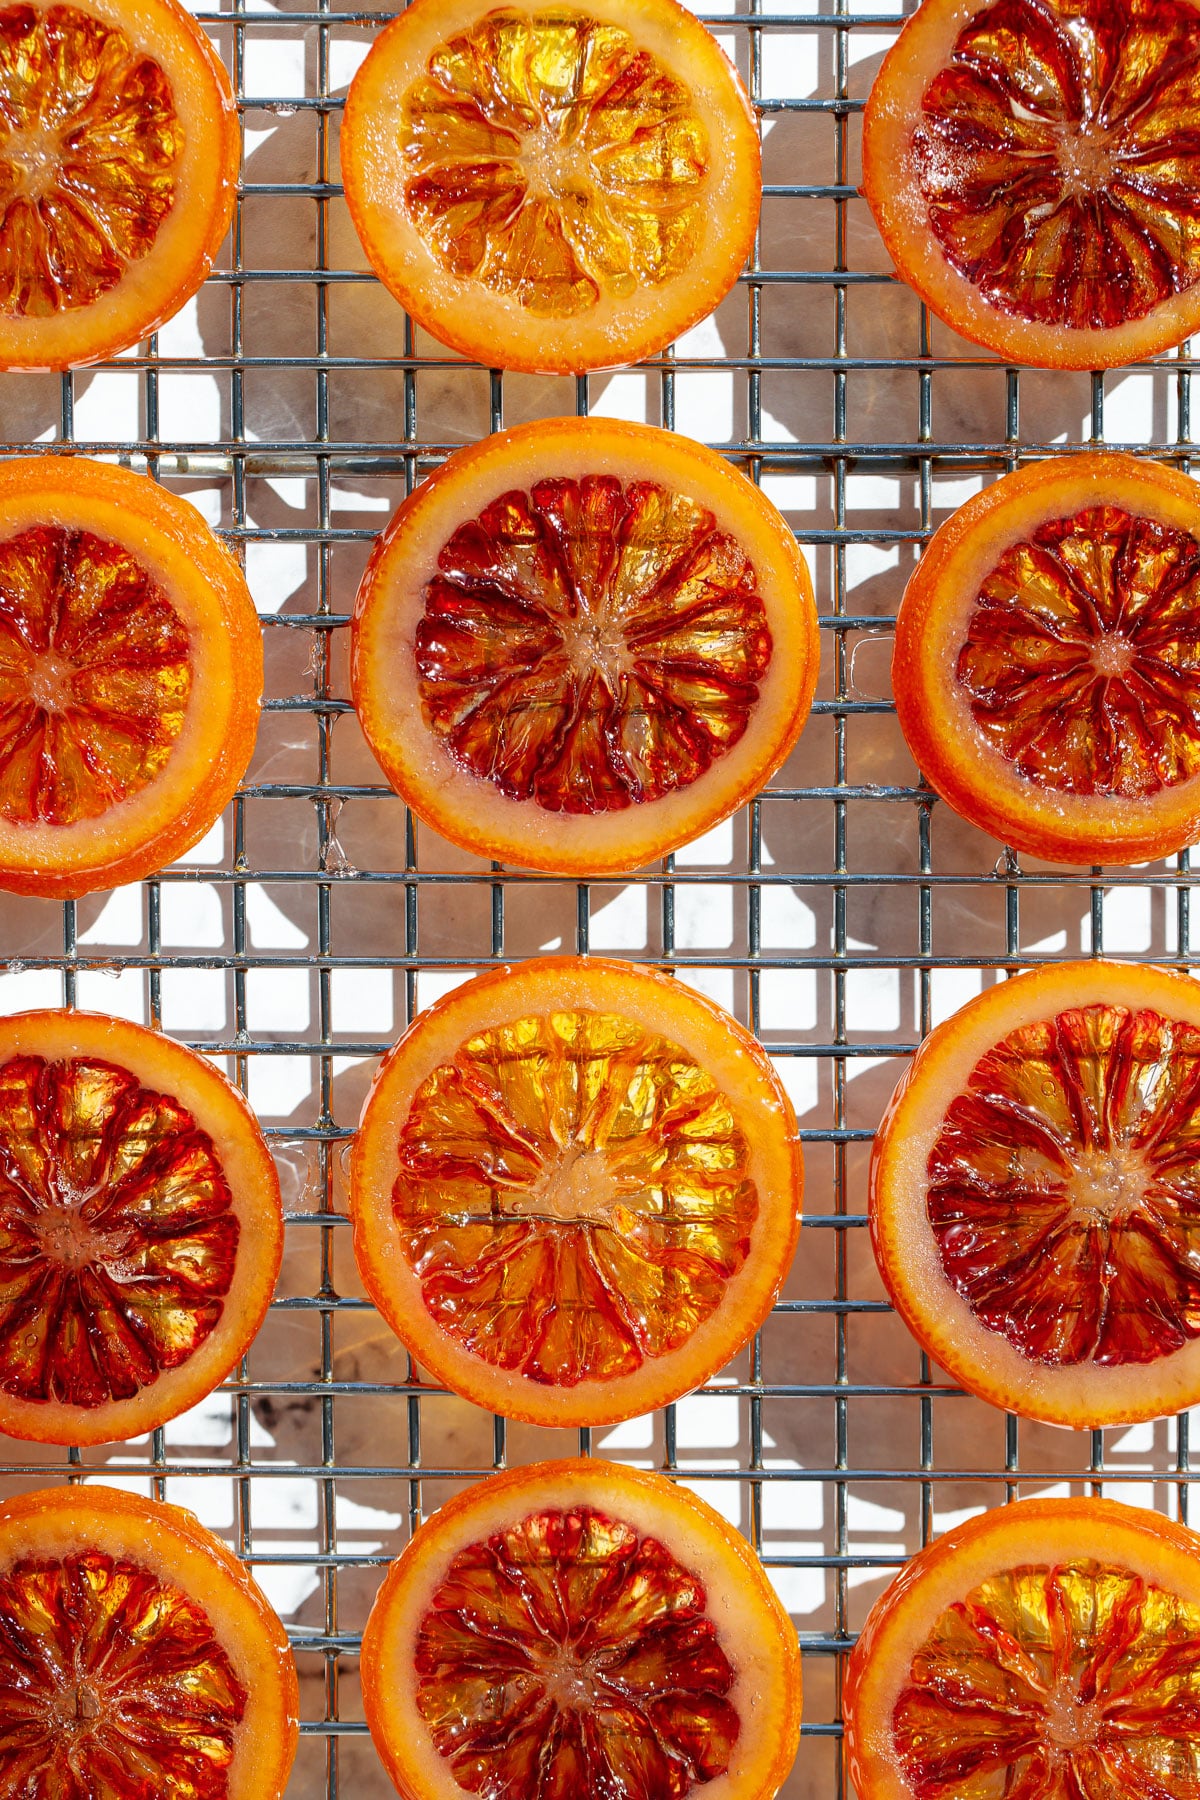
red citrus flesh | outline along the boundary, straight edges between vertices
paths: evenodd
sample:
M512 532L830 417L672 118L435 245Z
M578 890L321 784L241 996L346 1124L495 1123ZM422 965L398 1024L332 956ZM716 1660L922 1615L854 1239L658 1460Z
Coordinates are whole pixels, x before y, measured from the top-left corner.
M420 235L444 270L513 298L531 313L559 320L592 310L604 292L624 298L644 285L659 286L687 269L702 238L703 184L709 161L707 135L687 86L621 27L566 9L530 15L499 7L439 46L404 96L400 115L404 203Z
M436 1749L463 1790L488 1796L537 1796L537 1800L613 1792L628 1800L680 1800L727 1770L741 1721L728 1696L736 1678L708 1608L704 1584L659 1542L598 1510L540 1511L459 1551L435 1588L416 1641L416 1704Z
M565 1010L479 1032L421 1085L399 1135L400 1173L391 1196L399 1248L416 1274L431 1318L470 1353L536 1382L569 1388L635 1374L644 1364L683 1347L720 1304L729 1283L745 1263L759 1206L746 1138L721 1087L678 1045L615 1014Z
M44 11L18 4L0 14L0 313L35 318L88 305L121 283L129 267L147 256L175 199L175 173L185 136L167 77L155 61L136 48L119 26L65 4Z
M62 1556L17 1561L0 1578L0 1782L6 1795L76 1800L224 1800L235 1735L246 1709L247 1695L199 1600L136 1562L92 1550Z
M85 1408L127 1398L192 1356L220 1320L238 1252L239 1225L226 1179L210 1138L183 1107L166 1095L145 1089L128 1070L85 1058L55 1063L25 1055L0 1066L0 1389L25 1400L58 1402Z
M89 533L45 526L19 533L0 546L0 814L16 822L33 819L64 826L95 817L143 790L161 771L184 724L191 687L191 656L187 631L165 592L127 549Z
M1043 788L1093 795L1141 796L1175 786L1200 772L1200 541L1174 526L1109 505L1090 508L1052 521L1008 548L983 584L958 661L958 677L966 691L972 715L991 745L1021 773Z
M1184 1800L1200 1790L1200 1652L1200 1605L1158 1586L1127 1567L1115 1566L1101 1557L1056 1564L1023 1564L991 1574L941 1613L915 1655L892 1714L892 1734L914 1800L960 1800L986 1792L1029 1800L1062 1800L1126 1794L1145 1800Z
M1138 319L1200 279L1200 218L1195 199L1200 133L1193 99L1200 63L1196 8L1186 0L1129 0L1115 7L1100 0L1000 0L973 16L957 36L949 62L925 91L912 147L931 227L948 260L994 306L1019 317L1077 329L1105 329Z

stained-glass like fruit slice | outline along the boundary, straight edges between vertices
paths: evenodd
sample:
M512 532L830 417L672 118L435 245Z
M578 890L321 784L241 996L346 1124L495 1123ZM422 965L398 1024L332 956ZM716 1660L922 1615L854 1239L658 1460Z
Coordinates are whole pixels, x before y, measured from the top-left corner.
M720 1368L762 1323L789 1265L797 1234L802 1168L791 1108L763 1049L722 1010L670 978L618 962L551 958L485 973L423 1013L380 1068L355 1142L351 1176L356 1255L368 1292L419 1362L455 1390L505 1416L559 1425L604 1423L640 1414L678 1397Z
M873 1607L849 1661L844 1696L848 1764L859 1800L1097 1800L1126 1793L1152 1800L1187 1800L1200 1789L1197 1719L1200 1715L1200 1538L1162 1516L1102 1499L1021 1500L960 1524L918 1554Z
M930 1355L971 1391L1020 1413L1079 1428L1160 1417L1200 1402L1200 992L1193 980L1154 968L1096 961L1044 967L987 990L929 1035L897 1089L877 1135L871 1168L870 1227L879 1267L897 1309Z
M865 111L863 150L864 190L897 269L931 308L960 334L1015 361L1064 368L1109 367L1178 345L1200 322L1200 233L1195 204L1200 128L1193 102L1200 61L1194 4L1185 0L932 0L911 17L880 69Z
M176 0L23 0L0 8L0 367L65 369L100 360L139 341L179 310L207 275L233 215L241 144L231 83L207 37Z
M1176 851L1200 831L1200 490L1192 479L1161 465L1118 454L1086 454L1042 462L1008 475L965 504L936 532L906 590L897 619L893 674L897 712L912 753L930 782L959 813L1003 840L1041 857L1081 864L1134 862Z
M245 771L255 742L262 688L262 631L241 570L192 505L141 475L81 459L46 457L7 462L0 471L0 888L68 898L152 874L196 843L217 819Z
M59 1443L101 1443L138 1435L171 1419L210 1393L242 1356L262 1323L282 1253L282 1213L274 1162L244 1099L209 1061L144 1027L94 1014L49 1011L14 1015L0 1021L0 1429L17 1436Z
M350 212L370 263L411 315L442 341L492 366L570 373L648 357L713 309L735 281L753 241L760 203L760 152L755 119L735 71L708 32L676 0L512 0L494 8L485 0L417 0L379 36L350 87L341 135L342 173Z
M352 677L355 706L368 741L392 784L442 835L482 855L572 874L628 870L666 852L730 814L768 779L792 747L811 706L818 660L816 615L808 573L791 533L761 492L710 450L657 428L604 420L560 419L514 429L457 452L399 508L378 544L359 591L353 622Z
M401 1792L420 1800L502 1795L511 1800L619 1794L626 1800L681 1800L704 1793L765 1800L776 1793L795 1756L800 1712L800 1666L796 1634L745 1540L705 1503L659 1476L596 1460L577 1459L516 1469L469 1488L440 1509L390 1568L363 1634L362 1678L365 1713L379 1753Z
M298 1741L298 1686L286 1634L241 1563L187 1511L91 1484L29 1492L0 1506L0 1782L6 1795L82 1800L279 1800Z

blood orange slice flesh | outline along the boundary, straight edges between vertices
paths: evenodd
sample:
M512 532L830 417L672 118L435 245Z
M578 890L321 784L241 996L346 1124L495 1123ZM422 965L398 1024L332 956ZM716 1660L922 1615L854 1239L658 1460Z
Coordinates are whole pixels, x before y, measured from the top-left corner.
M189 1512L90 1484L28 1493L0 1507L0 1776L6 1795L92 1800L277 1800L286 1782L298 1740L298 1681L283 1628L242 1566Z
M648 357L712 310L733 284L753 242L760 202L760 151L754 114L731 64L693 14L671 0L602 0L577 6L517 0L492 8L483 0L418 0L381 33L350 86L341 135L342 172L350 213L373 268L414 318L443 342L492 366L570 373Z
M550 958L483 974L422 1014L382 1065L364 1111L350 1166L355 1249L364 1282L384 1316L421 1364L458 1392L504 1416L557 1425L601 1424L637 1415L679 1397L729 1361L763 1321L790 1263L797 1235L802 1169L792 1110L764 1051L729 1015L670 978L614 962Z
M1020 1413L1060 1424L1092 1427L1164 1416L1200 1401L1200 1157L1194 1124L1200 1081L1200 992L1193 980L1158 969L1097 961L1045 967L989 989L929 1035L897 1089L876 1138L871 1169L870 1216L877 1261L893 1302L929 1354L971 1391Z
M577 1459L516 1469L469 1488L436 1512L389 1570L363 1635L362 1680L366 1717L382 1759L401 1792L425 1800L504 1795L507 1800L562 1800L591 1792L631 1800L679 1800L702 1791L709 1800L765 1800L776 1793L795 1756L800 1715L800 1664L796 1634L746 1541L706 1504L659 1476L596 1460Z
M59 1443L101 1443L141 1434L194 1405L223 1380L253 1340L271 1297L282 1253L282 1212L274 1162L243 1098L207 1060L138 1025L85 1013L35 1012L0 1020L0 1429L13 1435Z
M233 216L241 142L230 81L206 36L175 0L23 0L0 10L0 367L65 369L98 360L136 343L177 311L204 280Z
M1188 1800L1200 1787L1197 1721L1200 1716L1200 1540L1186 1528L1154 1514L1100 1499L1019 1500L954 1528L916 1556L872 1609L849 1661L844 1697L848 1762L859 1800L1095 1800L1128 1793L1149 1800Z
M515 429L458 452L400 508L382 536L359 590L353 621L352 680L355 705L367 740L392 784L443 836L483 855L564 873L593 874L637 867L713 825L756 792L786 756L807 717L817 677L817 624L808 572L790 531L758 490L713 452L656 428L599 420L560 419Z
M141 475L79 459L49 457L14 461L0 469L0 888L66 898L152 874L196 843L217 819L244 773L254 746L262 688L262 642L257 616L241 571L192 506Z
M1194 103L1200 51L1193 0L932 0L913 15L882 64L864 118L864 190L887 246L905 280L956 332L1015 361L1066 369L1116 366L1179 344L1200 322L1200 236L1194 207L1200 133Z
M1043 462L1008 475L968 502L935 534L906 590L897 619L893 674L897 712L912 753L933 786L959 813L1020 849L1051 859L1081 864L1134 862L1176 851L1200 832L1200 667L1196 621L1200 592L1200 487L1177 471L1122 455L1087 453Z

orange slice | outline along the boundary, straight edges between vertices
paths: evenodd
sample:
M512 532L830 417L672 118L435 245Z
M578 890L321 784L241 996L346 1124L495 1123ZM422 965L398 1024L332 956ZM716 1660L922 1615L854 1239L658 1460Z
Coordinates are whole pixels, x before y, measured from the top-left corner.
M1114 1800L1189 1800L1200 1788L1200 1658L1200 1538L1164 1517L1109 1501L1079 1498L1018 1501L966 1522L921 1551L874 1606L849 1661L844 1696L847 1761L859 1800Z
M355 1142L350 1173L355 1252L364 1283L384 1317L422 1365L465 1397L508 1417L555 1425L600 1424L636 1416L677 1398L723 1366L760 1326L790 1265L797 1234L803 1170L791 1107L762 1047L722 1010L670 978L613 961L549 958L486 972L422 1013L379 1068Z
M379 541L358 593L352 625L352 687L362 730L393 787L445 838L483 855L571 875L635 869L711 827L752 796L787 756L809 712L818 671L817 622L808 573L791 532L761 492L710 450L657 428L603 420L557 419L517 428L458 451L400 507Z
M365 1713L379 1754L400 1792L427 1800L462 1800L463 1795L505 1796L507 1800L561 1800L590 1793L630 1800L678 1800L700 1791L718 1800L767 1800L776 1793L796 1754L800 1710L800 1664L796 1634L747 1542L706 1504L658 1475L596 1460L540 1463L495 1476L457 1495L424 1524L386 1576L363 1636L362 1681Z
M30 1492L0 1506L0 1773L7 1795L72 1800L279 1800L298 1742L298 1684L284 1630L241 1563L187 1511L91 1484Z
M44 1011L0 1019L0 1429L19 1437L71 1444L101 1443L143 1434L197 1403L228 1375L252 1341L265 1315L280 1264L283 1232L279 1186L273 1160L244 1099L208 1060L141 1026L88 1013Z
M240 156L238 121L230 80L203 31L175 0L25 0L0 10L0 368L63 369L97 361L138 342L173 315L195 293L209 270L232 219Z
M349 88L341 135L342 175L351 216L373 268L414 319L444 343L491 366L548 372L582 371L651 356L713 309L734 283L754 240L760 202L760 151L755 118L736 73L709 33L676 0L585 0L585 4L519 0L494 8L483 0L417 0L379 36Z
M935 534L906 590L897 620L893 675L898 717L911 750L933 787L963 816L1018 848L1046 858L1079 864L1137 862L1176 851L1200 833L1200 660L1195 619L1200 602L1200 489L1193 480L1161 465L1117 454L1079 454L1036 464L1004 477L962 507Z
M235 792L254 748L263 680L261 631L241 570L192 506L144 476L81 459L43 456L0 466L0 888L66 898L152 874L198 842Z
M1159 1418L1200 1400L1200 986L1161 969L1096 961L1049 966L1014 978L971 1001L927 1038L893 1097L876 1138L870 1176L871 1231L879 1267L897 1309L928 1353L969 1390L1021 1414L1074 1427Z
M897 269L931 309L961 335L1018 363L1080 369L1121 365L1178 344L1200 324L1200 229L1194 204L1200 135L1193 95L1200 75L1200 44L1194 0L954 0L924 0L884 60L865 110L863 148L864 191Z

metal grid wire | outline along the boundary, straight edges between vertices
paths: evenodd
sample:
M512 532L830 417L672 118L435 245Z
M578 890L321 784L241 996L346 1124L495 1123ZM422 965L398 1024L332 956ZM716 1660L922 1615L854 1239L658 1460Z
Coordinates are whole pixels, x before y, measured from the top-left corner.
M4 900L0 1008L75 1003L151 1021L214 1056L249 1092L281 1163L289 1238L279 1296L249 1358L217 1397L143 1443L65 1454L7 1443L3 1491L94 1472L192 1507L251 1563L291 1630L302 1678L303 1736L290 1796L390 1793L361 1723L356 1651L380 1570L424 1511L491 1468L581 1448L677 1472L747 1531L794 1614L804 1647L807 1709L791 1800L843 1796L839 1673L865 1610L906 1555L957 1516L1023 1493L1082 1484L1187 1517L1188 1421L1083 1435L1020 1424L958 1392L923 1359L885 1304L864 1233L866 1151L886 1095L922 1033L1004 970L1083 950L1191 962L1189 860L1103 876L1022 862L933 803L906 754L889 702L890 621L922 541L958 502L1019 460L1079 443L1118 443L1190 466L1189 362L1184 358L1102 377L1019 374L955 341L895 282L856 188L861 103L899 16L890 9L774 12L761 0L705 17L740 67L762 112L767 196L754 262L715 318L643 369L567 382L472 370L419 334L365 271L336 183L336 136L345 85L385 14L237 4L202 16L233 74L247 132L244 184L227 266L142 352L74 377L4 377L0 429L12 450L67 445L141 469L191 497L243 555L265 626L268 698L259 748L242 793L203 845L155 881L79 903ZM700 1395L613 1432L552 1433L493 1421L420 1380L360 1294L344 1214L344 1155L375 1060L414 1011L479 965L549 949L610 951L664 966L722 1000L761 1034L797 1103L808 1166L807 1220L786 1294L749 1353ZM812 721L781 776L730 825L630 881L576 886L479 864L418 828L379 779L347 702L347 615L371 539L394 504L456 444L518 419L588 409L646 418L709 440L772 494L808 549L822 609L823 679Z

